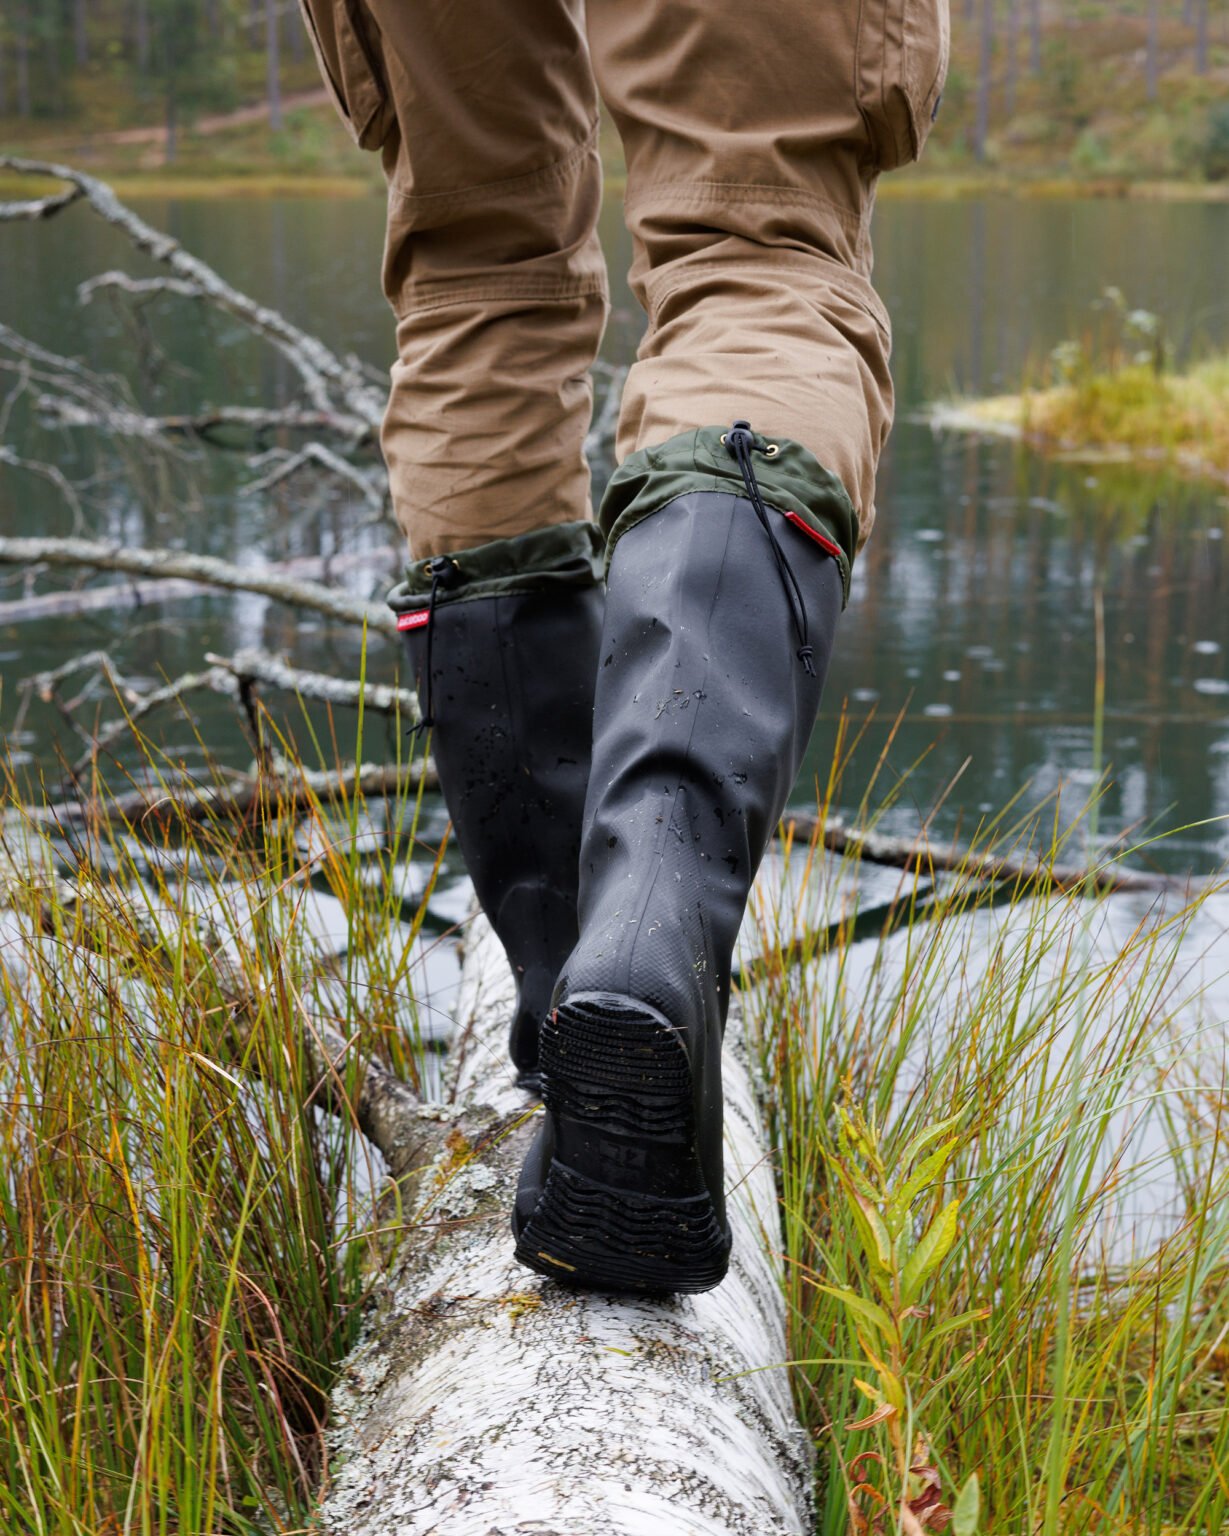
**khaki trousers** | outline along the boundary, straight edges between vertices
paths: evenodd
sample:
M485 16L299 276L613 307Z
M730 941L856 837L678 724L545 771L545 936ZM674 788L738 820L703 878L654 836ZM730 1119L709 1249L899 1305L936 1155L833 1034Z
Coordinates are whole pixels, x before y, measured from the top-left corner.
M384 288L397 317L398 354L382 439L398 517L418 558L589 516L589 479L582 446L592 410L591 369L608 311L606 272L596 233L602 185L597 143L599 91L622 137L627 163L626 216L635 249L630 281L649 324L625 387L617 439L618 459L690 429L747 418L758 433L795 439L840 478L856 507L861 544L873 523L875 466L892 418L889 320L871 285L870 218L877 175L919 156L941 93L949 49L946 0L443 0L302 0L323 73L356 143L381 154L389 188Z

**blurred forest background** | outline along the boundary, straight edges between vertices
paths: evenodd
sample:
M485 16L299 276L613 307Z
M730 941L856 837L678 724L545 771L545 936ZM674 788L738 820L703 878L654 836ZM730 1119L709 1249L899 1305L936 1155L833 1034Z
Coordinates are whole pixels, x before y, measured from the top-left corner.
M252 188L288 177L362 186L379 180L374 158L355 156L320 87L298 0L2 0L0 7L0 139L7 148L67 157L113 177L165 181L171 166L176 181L250 179ZM917 179L1026 178L1040 181L1197 183L1229 194L1229 3L1211 0L953 0L953 57L939 127ZM617 180L621 170L617 140L609 134L606 169Z

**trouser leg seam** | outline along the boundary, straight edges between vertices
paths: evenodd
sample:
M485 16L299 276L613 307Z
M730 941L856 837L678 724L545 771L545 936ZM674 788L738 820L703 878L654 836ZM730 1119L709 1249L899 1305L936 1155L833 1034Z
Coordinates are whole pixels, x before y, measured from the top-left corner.
M802 269L802 263L732 263L716 261L684 262L677 275L657 283L656 276L670 269L660 267L650 280L653 290L650 318L654 321L664 302L707 276L744 275L761 281L779 278L783 283ZM873 320L887 340L890 336L890 323L886 313L867 281L865 288L844 267L824 255L796 252L808 264L819 262L823 269L823 279L827 286L853 303Z
M655 200L691 206L709 205L719 208L733 203L826 210L836 216L847 231L859 234L865 223L865 214L822 195L788 186L709 181L660 181L630 189L624 202L629 216L637 212L643 204Z
M606 302L608 294L607 283L604 274L549 283L513 277L460 287L444 283L440 285L447 290L438 294L410 291L397 305L395 312L399 321L425 312L488 302L527 301L537 304L561 303L577 299L596 298Z
M531 172L461 188L452 188L429 192L416 192L400 187L394 177L389 183L388 198L390 208L414 209L428 207L434 209L463 206L469 203L489 200L492 196L504 193L525 191L567 180L569 172L590 155L597 142L599 123L594 119L582 140L565 156Z

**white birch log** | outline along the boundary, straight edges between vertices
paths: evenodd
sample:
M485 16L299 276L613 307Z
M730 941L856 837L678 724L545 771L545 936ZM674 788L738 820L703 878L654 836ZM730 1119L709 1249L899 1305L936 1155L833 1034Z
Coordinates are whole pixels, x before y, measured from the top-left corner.
M731 1273L718 1289L702 1296L649 1300L580 1293L532 1275L513 1261L508 1215L519 1164L534 1130L535 1109L512 1082L504 1039L514 993L503 952L484 923L467 943L450 1085L458 1119L446 1146L419 1180L416 1234L380 1282L367 1325L336 1389L331 1488L322 1510L322 1527L336 1536L709 1536L801 1536L809 1527L810 1449L793 1410L788 1377L776 1191L738 1018L733 1016L725 1050L727 1176L735 1249Z

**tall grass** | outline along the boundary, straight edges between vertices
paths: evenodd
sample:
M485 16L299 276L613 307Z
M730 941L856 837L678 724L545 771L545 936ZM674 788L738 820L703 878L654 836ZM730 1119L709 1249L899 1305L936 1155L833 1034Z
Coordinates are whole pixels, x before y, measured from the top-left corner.
M1206 891L1191 899L1092 898L952 876L907 875L878 915L879 942L851 942L868 920L858 909L856 869L822 867L813 847L788 848L779 881L760 887L752 989L780 1162L789 1314L798 1406L819 1447L819 1533L910 1530L899 1510L936 1469L948 1503L977 1474L983 1532L1199 1536L1229 1530L1229 1131L1226 897ZM1061 857L1064 839L1035 817L996 828L983 842Z
M313 1105L303 1033L323 1021L414 1078L421 1066L410 970L423 910L403 911L392 876L416 830L416 806L377 808L386 836L358 860L359 826L368 813L356 800L290 817L274 789L249 826L182 824L173 816L67 841L9 811L3 835L9 862L0 927L0 1532L74 1536L281 1532L304 1529L325 1473L323 1428L336 1365L355 1335L382 1176L350 1125ZM347 938L340 970L321 934L320 909L339 901Z
M868 911L859 866L789 842L755 896L755 943L744 955L744 990L756 1018L780 1171L790 1342L798 1407L819 1448L817 1536L926 1531L963 1490L957 1534L1203 1536L1229 1529L1229 1174L1223 979L1224 897L1099 899L954 875L901 874L889 900ZM397 1234L374 1215L382 1177L350 1125L312 1105L303 1031L324 1020L412 1080L426 1070L412 992L425 900L403 908L398 874L415 848L420 805L364 806L357 797L292 817L275 791L244 827L148 815L141 826L67 838L10 813L3 834L12 863L0 923L0 1531L44 1536L189 1536L305 1530L325 1478L327 1393L354 1332L367 1278ZM1065 836L1010 807L972 846L1063 858Z

